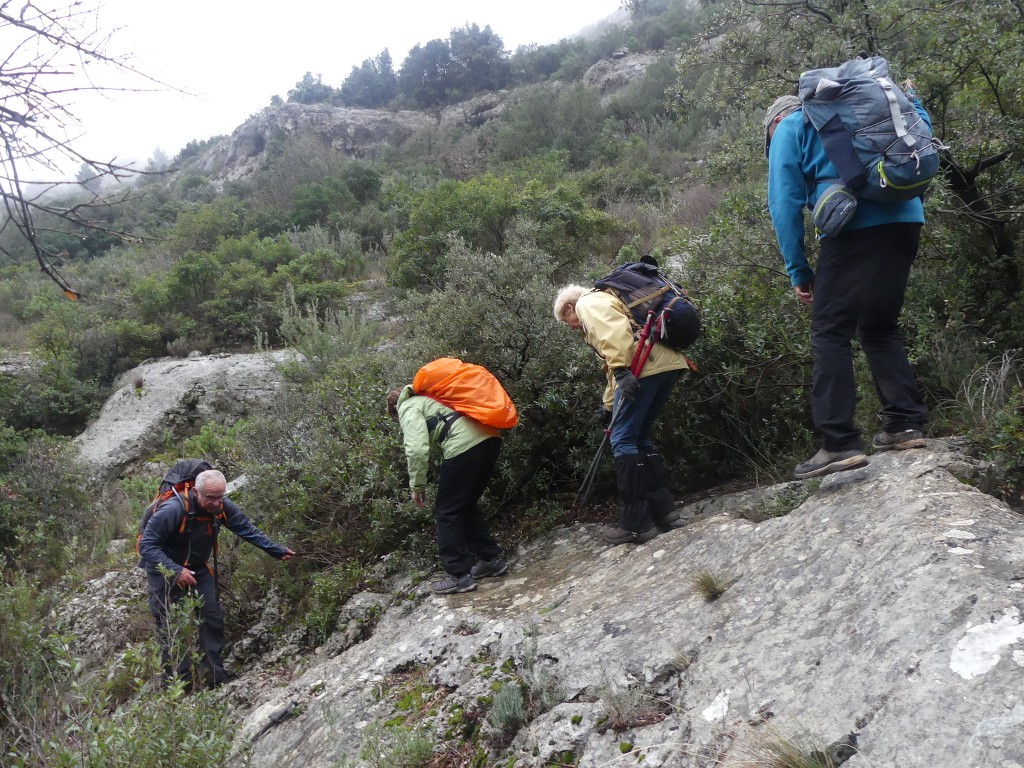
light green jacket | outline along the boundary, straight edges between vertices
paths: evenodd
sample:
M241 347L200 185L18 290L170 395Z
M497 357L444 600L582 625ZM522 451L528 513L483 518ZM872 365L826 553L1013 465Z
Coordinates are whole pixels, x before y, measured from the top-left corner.
M425 490L429 463L432 456L439 456L444 460L458 456L487 439L501 435L498 429L484 425L464 415L453 422L445 439L438 442L444 425L440 418L432 430L428 429L427 420L432 417L444 417L456 412L430 397L415 395L411 385L407 385L399 396L397 405L399 422L403 437L408 469L410 489L420 491Z
M583 338L605 362L607 384L603 399L606 410L612 410L615 387L614 373L615 369L630 367L636 347L634 328L628 308L618 297L605 291L596 290L580 296L574 309L582 325ZM656 342L639 378L642 378L666 371L688 369L688 363L684 353Z

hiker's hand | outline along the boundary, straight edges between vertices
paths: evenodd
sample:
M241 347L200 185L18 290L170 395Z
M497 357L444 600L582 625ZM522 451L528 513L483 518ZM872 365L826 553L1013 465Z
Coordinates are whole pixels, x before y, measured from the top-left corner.
M179 573L175 582L176 586L184 588L197 585L197 582L192 572L186 568L182 568Z
M286 553L281 556L280 560L287 561L291 559L295 556L295 552L291 549L287 549Z
M411 500L415 503L417 507L422 508L426 505L426 490L413 490L411 493Z
M602 426L606 427L610 425L612 421L613 412L601 406L593 415L593 421L594 421Z
M615 371L614 376L616 382L617 388L621 394L622 399L628 402L634 402L639 389L639 381L628 368L620 368Z
M813 305L813 284L806 284L804 285L794 286L793 290L798 299L805 305Z

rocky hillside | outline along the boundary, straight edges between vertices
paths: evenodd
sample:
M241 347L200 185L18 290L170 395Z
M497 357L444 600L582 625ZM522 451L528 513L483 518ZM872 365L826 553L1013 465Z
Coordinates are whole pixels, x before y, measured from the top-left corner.
M325 104L306 105L295 103L266 107L191 162L195 168L204 172L215 182L243 179L259 168L269 147L276 141L313 138L343 155L356 158L374 157L387 147L399 146L418 132L433 128L449 132L460 128L477 127L500 116L506 104L516 91L510 90L480 95L436 112L335 107ZM608 98L640 77L659 55L646 53L631 53L623 48L607 59L597 62L583 75L582 82Z
M606 548L595 525L563 529L515 551L507 577L484 581L474 593L446 598L431 595L422 574L400 573L385 590L360 593L347 605L337 631L315 654L301 658L288 638L273 639L262 624L235 648L238 677L221 691L242 719L235 765L282 766L390 765L399 734L423 733L455 765L532 766L735 766L812 765L768 761L786 748L855 768L1024 765L1024 534L1019 516L963 480L982 481L989 468L966 455L960 440L930 440L926 449L875 455L865 469L715 498L684 508L688 524L641 546ZM76 613L100 622L125 599L125 575L96 582ZM369 746L385 761L355 762ZM83 638L97 635L78 623ZM142 611L142 589L132 598Z

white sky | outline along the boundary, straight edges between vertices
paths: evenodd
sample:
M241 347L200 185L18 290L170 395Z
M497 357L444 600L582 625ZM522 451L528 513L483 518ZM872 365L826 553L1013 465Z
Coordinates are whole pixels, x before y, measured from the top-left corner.
M448 37L452 29L471 23L490 25L509 51L528 43L551 44L607 17L620 8L620 0L375 0L364 2L320 0L291 0L287 3L252 0L104 0L100 6L99 26L116 31L107 52L131 54L135 69L190 93L116 93L76 105L74 110L85 128L77 146L98 159L147 160L158 147L171 159L189 141L228 133L266 105L275 93L284 98L307 71L321 75L325 83L338 88L354 67L388 47L397 70L412 46Z

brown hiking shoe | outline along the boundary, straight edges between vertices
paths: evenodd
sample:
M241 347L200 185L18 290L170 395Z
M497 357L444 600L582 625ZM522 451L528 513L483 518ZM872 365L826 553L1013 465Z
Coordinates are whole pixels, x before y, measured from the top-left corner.
M604 537L607 543L612 546L630 543L640 544L648 542L658 535L658 529L653 526L646 531L642 532L635 532L624 529L620 527L613 527L606 530Z
M794 473L796 479L809 479L840 471L849 470L866 465L868 461L866 454L861 449L853 449L842 451L829 451L822 448L810 459L798 465Z
M876 451L883 451L892 449L902 450L925 447L925 441L922 429L912 428L892 433L883 431L875 435L872 440L872 448Z

